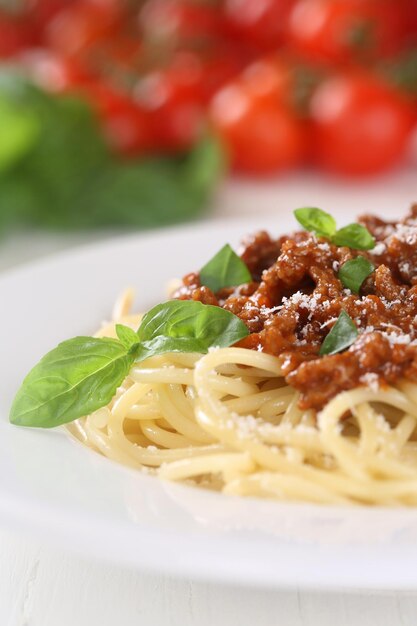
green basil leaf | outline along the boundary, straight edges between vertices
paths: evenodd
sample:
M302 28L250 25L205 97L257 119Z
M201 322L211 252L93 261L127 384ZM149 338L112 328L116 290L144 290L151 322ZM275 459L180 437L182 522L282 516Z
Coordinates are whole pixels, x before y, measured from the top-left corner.
M367 229L367 228L362 225L355 223L349 225L338 230L332 238L333 243L338 246L344 246L355 249L362 250L369 250L375 248L375 239Z
M207 286L215 293L225 287L230 287L243 284L251 281L252 277L246 265L241 259L233 250L228 243L200 270L200 280L201 284Z
M120 341L123 345L128 351L138 345L139 339L137 333L129 327L121 324L116 324L115 328L117 336Z
M17 425L49 428L70 422L108 404L127 375L134 360L134 354L128 354L124 346L117 340L105 338L77 337L62 343L45 355L26 377L14 400L10 414L10 422Z
M353 292L358 294L365 279L374 271L375 267L369 260L359 255L357 258L350 260L343 264L339 271L338 276L344 286Z
M156 306L145 315L137 332L140 343L135 361L141 361L151 356L171 352L187 352L206 353L210 347L227 347L235 343L249 334L247 327L239 318L230 312L217 306L205 305L197 301L187 301L173 300Z
M298 222L307 230L313 232L319 236L330 238L333 236L336 231L336 221L331 215L318 208L312 207L307 207L294 210L294 214Z
M322 356L335 354L344 350L354 343L358 335L358 331L353 321L345 311L342 310L337 321L326 337L321 347L319 354Z

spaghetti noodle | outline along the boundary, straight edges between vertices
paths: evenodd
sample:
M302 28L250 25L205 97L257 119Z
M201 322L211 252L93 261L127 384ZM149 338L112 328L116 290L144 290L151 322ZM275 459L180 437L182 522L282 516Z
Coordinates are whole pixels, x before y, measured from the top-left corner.
M400 380L395 387L373 388L362 386L340 393L327 403L317 417L314 410L300 410L299 393L286 383L279 358L259 351L233 347L211 350L207 355L189 354L170 354L151 358L132 369L110 405L68 426L70 432L82 442L115 461L156 474L164 479L190 482L229 494L336 504L357 503L379 505L417 505L417 385ZM115 337L115 322L121 322L137 328L141 317L129 315L126 305L131 299L130 291L116 306L116 320L99 331L98 336Z
M247 240L239 258L227 244L197 273L189 274L176 286L170 301L155 307L143 317L130 313L134 295L129 289L114 307L113 321L100 329L95 338L79 337L63 343L45 356L24 381L12 407L11 421L18 425L49 427L62 424L81 442L113 460L169 480L184 481L229 494L334 504L417 505L417 207L401 222L386 222L369 216L338 230L334 219L317 208L296 210L296 217L306 229L274 241L264 231Z

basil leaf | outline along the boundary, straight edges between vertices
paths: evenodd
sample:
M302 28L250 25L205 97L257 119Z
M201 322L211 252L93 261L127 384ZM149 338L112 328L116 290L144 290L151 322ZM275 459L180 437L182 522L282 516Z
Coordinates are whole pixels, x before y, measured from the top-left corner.
M137 333L129 327L121 324L116 324L115 328L117 336L120 341L127 350L130 350L138 345L139 339Z
M333 243L338 246L346 246L354 249L363 250L369 250L375 248L375 239L367 229L367 228L362 225L355 223L349 225L338 230L332 238Z
M357 258L350 260L343 264L339 271L338 276L344 286L353 292L358 294L365 279L374 271L375 267L369 260L359 255Z
M330 238L333 236L336 231L336 221L331 215L318 208L312 207L307 207L294 210L294 214L298 222L307 230L313 232L319 236Z
M320 236L330 239L332 243L338 246L346 246L354 249L367 250L374 248L375 244L375 239L367 229L361 224L353 223L336 231L336 222L332 216L318 208L310 207L296 209L294 212L296 218L305 229L313 232Z
M141 361L151 356L171 352L187 352L206 353L210 347L227 347L235 343L249 334L247 327L238 317L226 310L216 306L203 304L197 301L187 301L173 300L156 306L145 315L137 332L140 343L135 361Z
M319 354L322 356L335 354L344 350L354 343L358 335L358 331L354 323L347 313L343 310L340 314L336 323L326 337L321 347Z
M200 270L200 280L201 284L207 286L215 293L225 287L230 287L243 284L251 281L252 277L246 265L241 259L233 250L228 243Z
M140 361L154 355L169 352L207 352L210 347L225 347L230 346L249 334L247 327L237 316L222 308L191 301L178 301L174 300L155 307L145 315L137 333L122 324L115 327L119 340L104 338L78 337L62 343L43 357L25 378L15 398L10 413L10 422L17 425L49 428L70 422L108 404L127 375L134 361Z
M105 338L77 337L62 343L45 355L26 377L14 400L10 414L10 422L17 425L51 428L74 420L88 414L110 402L119 386L127 375L134 360L134 354L128 354L122 344L117 340Z

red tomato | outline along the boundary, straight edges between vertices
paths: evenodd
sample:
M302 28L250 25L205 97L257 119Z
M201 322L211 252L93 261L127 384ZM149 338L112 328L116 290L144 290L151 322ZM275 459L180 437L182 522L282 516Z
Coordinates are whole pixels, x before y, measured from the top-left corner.
M225 12L229 22L234 31L262 50L273 50L282 45L287 27L289 16L294 0L225 0Z
M17 18L12 17L6 13L0 12L0 58L7 58L15 55L28 46L32 45L33 41L33 34L29 28L28 24L24 21Z
M99 40L112 35L118 21L119 15L113 8L76 1L57 14L46 27L45 36L47 44L59 53L65 56L77 55L87 50Z
M241 75L240 79L252 96L259 101L278 103L294 113L295 117L302 118L306 134L308 130L309 105L313 91L319 79L316 69L300 64L289 58L282 55L273 55L262 58L248 66Z
M198 139L202 134L205 124L206 115L201 105L192 100L184 101L174 102L164 110L155 111L151 112L151 116L153 132L153 144L156 151L169 152L180 152L189 149Z
M56 14L67 6L67 0L24 0L24 9L26 13L30 18L31 23L32 23L40 35L42 34L46 25Z
M139 16L139 21L146 38L155 41L173 40L177 42L185 43L191 41L200 41L214 37L225 30L221 14L215 7L199 4L192 0L148 0L144 5Z
M200 62L202 66L202 77L200 89L202 95L203 101L208 102L218 90L237 77L244 68L253 58L253 52L237 42L221 40L215 42L206 50L200 53Z
M107 139L111 147L125 156L135 156L149 150L151 143L149 128L149 117L143 109L125 94L118 91L111 86L104 83L96 83L87 86L82 92L97 112Z
M397 92L371 75L347 75L327 79L317 90L313 97L311 105L311 113L313 124L313 142L317 162L326 169L346 175L365 175L378 173L400 161L406 151L413 123L413 116L408 104Z
M238 171L256 175L272 174L281 170L292 167L300 163L303 159L305 147L305 137L302 124L289 109L281 103L254 97L241 83L236 82L226 87L215 96L211 108L211 117L214 127L222 138L230 157L232 165Z
M417 0L403 0L405 6L404 10L407 17L407 33L410 37L412 42L417 34Z
M246 68L242 75L242 79L246 87L257 99L278 101L282 104L289 104L293 87L293 75L289 63L277 57L271 57L257 60Z
M168 65L152 72L148 73L145 77L139 84L138 94L148 109L154 109L159 107L163 101L167 101L178 100L188 98L193 98L197 100L201 99L201 86L205 79L205 75L202 63L198 56L190 52L180 52L173 55Z
M167 68L152 72L141 79L136 90L136 98L138 102L150 115L155 145L160 151L177 151L185 149L194 143L201 133L204 124L205 114L202 100L201 83L204 77L201 65L196 57L188 53L183 53L175 57L171 65Z
M407 13L401 0L297 0L290 17L288 37L290 46L307 59L312 60L337 63L344 63L360 58L375 58L392 54L401 48L407 23Z
M19 61L25 69L34 82L44 89L48 91L60 93L69 91L84 83L91 81L91 76L75 60L62 58L47 49L32 49L19 55Z
M169 65L162 70L153 72L148 76L151 80L144 81L144 86L148 86L143 94L150 108L154 108L153 99L160 99L161 88L169 92L169 98L177 100L181 98L187 97L207 103L218 90L241 72L245 65L245 60L248 58L242 50L242 57L234 47L224 42L217 42L216 46L198 54L186 51L178 52L172 56ZM155 87L155 96L151 93Z
M123 33L116 33L111 37L101 41L94 49L94 55L88 59L90 68L96 66L96 71L100 72L110 71L112 75L121 76L122 72L131 74L140 66L143 56L143 47L142 43L137 36Z

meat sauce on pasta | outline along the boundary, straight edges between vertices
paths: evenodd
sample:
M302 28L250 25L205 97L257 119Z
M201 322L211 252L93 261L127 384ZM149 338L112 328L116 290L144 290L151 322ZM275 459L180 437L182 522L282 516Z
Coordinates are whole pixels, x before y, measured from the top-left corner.
M199 273L188 274L173 297L191 299L222 307L232 312L244 321L251 334L238 345L280 357L286 382L300 392L299 408L319 410L341 391L352 389L362 384L377 387L395 383L401 376L417 383L417 204L406 218L397 222L387 222L371 216L364 216L358 220L375 236L376 244L371 251L360 251L335 245L325 239L303 230L274 240L263 230L243 241L241 256L250 270L254 282L212 293L208 287L200 285ZM358 330L358 338L344 353L318 356L324 339L342 312L346 311ZM358 295L345 288L338 276L341 265L360 255L372 261L375 269L364 282Z

